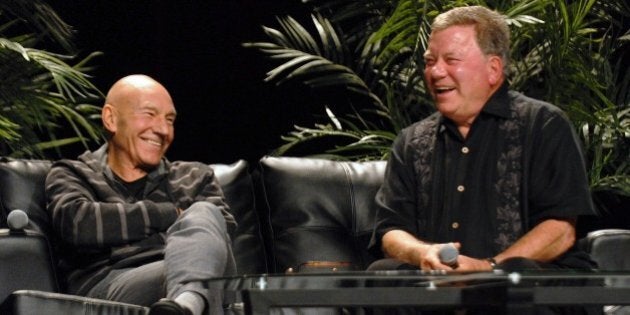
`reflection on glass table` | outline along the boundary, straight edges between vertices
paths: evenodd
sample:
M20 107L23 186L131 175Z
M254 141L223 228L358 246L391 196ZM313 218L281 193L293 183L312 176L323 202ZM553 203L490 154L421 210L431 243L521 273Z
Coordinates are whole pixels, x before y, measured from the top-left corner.
M268 314L271 308L328 307L360 308L409 306L418 309L472 309L485 308L504 309L506 314L525 314L536 306L597 305L630 305L630 272L624 271L616 272L538 271L532 272L506 273L498 270L493 272L475 273L404 271L305 273L250 275L214 279L208 283L211 288L224 290L228 302L235 308L243 308L246 314Z

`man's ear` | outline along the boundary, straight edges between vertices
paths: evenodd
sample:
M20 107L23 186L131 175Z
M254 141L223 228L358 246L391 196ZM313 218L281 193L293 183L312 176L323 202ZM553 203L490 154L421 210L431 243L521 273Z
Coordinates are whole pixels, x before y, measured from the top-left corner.
M503 59L496 55L490 55L487 65L489 74L488 76L489 84L493 85L493 86L501 82L504 75L503 72Z
M108 132L112 133L112 134L116 132L117 122L116 124L117 119L115 111L115 108L110 104L105 104L102 109L102 113L101 116L103 125Z

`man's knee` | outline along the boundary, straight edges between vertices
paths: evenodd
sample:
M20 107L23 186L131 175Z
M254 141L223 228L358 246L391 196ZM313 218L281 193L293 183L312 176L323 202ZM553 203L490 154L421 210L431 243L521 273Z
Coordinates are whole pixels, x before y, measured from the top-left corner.
M159 261L134 268L130 268L124 272L120 273L110 281L105 298L109 300L141 305L148 306L165 296L166 292L166 280L163 261Z
M192 228L197 227L204 228L217 228L223 231L227 231L226 223L221 210L219 207L209 202L203 201L193 203L189 208L185 209L175 223L171 228L177 227L177 229Z

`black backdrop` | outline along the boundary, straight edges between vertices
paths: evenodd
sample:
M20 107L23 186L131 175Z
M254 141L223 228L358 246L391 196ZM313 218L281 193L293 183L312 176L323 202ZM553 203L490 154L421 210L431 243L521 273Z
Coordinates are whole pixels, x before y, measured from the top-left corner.
M125 75L136 73L148 74L164 84L171 93L178 111L175 140L167 156L172 160L195 160L210 163L229 163L241 158L254 162L281 144L280 136L291 130L294 124L309 124L313 113L304 107L309 97L301 93L293 94L286 88L280 89L263 82L265 72L270 69L265 59L255 51L241 47L243 42L265 39L261 25L277 27L275 16L289 14L301 20L308 18L308 8L298 0L105 0L48 0L63 20L76 30L75 43L81 57L95 50L105 53L91 62L96 68L90 72L97 87L105 93L114 81ZM63 153L71 158L85 149L77 147L76 152Z

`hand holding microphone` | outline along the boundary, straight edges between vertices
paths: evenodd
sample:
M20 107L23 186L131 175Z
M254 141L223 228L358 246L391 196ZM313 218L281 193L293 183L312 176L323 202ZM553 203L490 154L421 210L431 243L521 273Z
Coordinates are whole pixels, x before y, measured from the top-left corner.
M456 246L452 242L447 244L443 245L440 249L438 253L438 257L441 263L449 266L454 269L458 269L458 260L459 252Z

